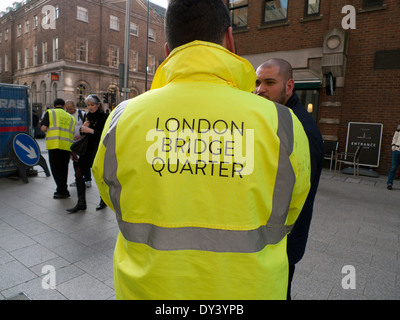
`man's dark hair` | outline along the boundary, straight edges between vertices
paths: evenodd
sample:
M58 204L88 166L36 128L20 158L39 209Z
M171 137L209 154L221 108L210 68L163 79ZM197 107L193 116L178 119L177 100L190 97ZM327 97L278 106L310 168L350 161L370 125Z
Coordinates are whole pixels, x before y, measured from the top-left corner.
M165 28L167 41L170 52L175 48L187 43L197 40L212 42L218 44L222 44L224 35L230 24L230 15L226 6L222 0L170 0L167 9L165 21Z
M65 105L65 101L63 99L59 98L58 98L54 100L54 107L59 106L60 106L64 107Z

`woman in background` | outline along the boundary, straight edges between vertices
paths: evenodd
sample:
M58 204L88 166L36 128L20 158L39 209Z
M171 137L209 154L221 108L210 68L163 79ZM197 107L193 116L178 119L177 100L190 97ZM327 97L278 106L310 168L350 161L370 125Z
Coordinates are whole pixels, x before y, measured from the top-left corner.
M80 130L81 135L88 135L88 146L85 154L80 156L77 164L75 174L78 197L78 201L75 207L66 210L69 212L74 213L81 210L86 210L87 207L86 202L86 187L83 174L87 168L91 168L99 145L101 136L107 117L105 113L100 99L96 95L92 94L85 99L89 112L86 115L87 119Z

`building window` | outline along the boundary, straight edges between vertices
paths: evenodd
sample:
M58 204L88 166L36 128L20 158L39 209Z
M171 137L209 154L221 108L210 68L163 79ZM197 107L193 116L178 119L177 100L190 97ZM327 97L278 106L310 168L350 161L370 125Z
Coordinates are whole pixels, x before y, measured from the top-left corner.
M29 31L29 20L26 20L25 23L25 33L28 33Z
M374 69L393 69L400 68L400 50L391 50L389 51L380 51L375 53Z
M9 29L6 29L5 32L5 41L8 41L9 35Z
M87 63L88 61L88 41L89 40L77 38L76 55L76 60L80 62L84 62Z
M110 44L109 51L110 60L109 62L109 66L112 67L118 68L119 66L119 47L111 45Z
M303 106L307 109L310 103L311 104L313 105L312 110L308 110L315 121L318 121L318 111L319 91L321 90L309 89L305 89L295 89L295 92L300 100Z
M47 46L47 42L43 42L42 45L42 64L44 64L48 62L48 57Z
M110 29L118 31L120 30L120 19L118 17L111 15L110 16Z
M35 45L33 47L33 66L35 66L35 68L38 64L38 47L39 46Z
M85 99L87 95L87 87L86 85L81 83L77 88L77 104L78 108L81 108L86 106L85 103Z
M319 15L320 11L320 0L306 0L306 6L305 15L308 16Z
M273 23L275 22L287 20L288 14L288 4L289 0L281 0L267 1L269 0L265 1L264 19L264 23Z
M33 82L31 86L32 88L32 101L33 103L37 103L37 87L35 82Z
M59 38L57 37L53 39L53 61L55 61L59 60Z
M41 84L41 101L44 107L45 105L46 107L47 101L47 87L44 81Z
M88 10L87 8L79 7L78 5L77 10L77 20L84 21L84 22L88 22Z
M154 29L150 28L149 27L148 34L148 39L154 41L156 41L156 33Z
M231 23L233 28L238 28L245 27L247 26L248 10L248 0L229 0L229 8L231 19Z
M54 82L52 86L52 101L53 101L58 98L58 86L56 82Z
M17 70L23 69L22 68L22 56L20 51L18 51L17 54Z
M129 65L130 71L138 71L138 52L133 50L130 50L129 57Z
M5 64L4 62L5 66L5 72L8 72L8 55L6 52L5 57Z
M383 6L383 0L363 0L363 8L365 8L378 7Z
M131 21L130 26L130 34L135 36L139 36L139 28L137 24L136 23L132 23Z
M2 59L0 56L0 73L2 73Z
M147 69L148 73L153 74L155 73L155 56L153 55L149 55L148 58L148 65Z
M23 25L19 24L17 26L17 36L20 37L22 32L22 26Z
M25 68L29 68L29 50L27 47L25 50Z
M60 18L59 17L59 6L57 5L56 4L55 9L56 19Z
M1 31L0 33L0 45L2 42L2 37L3 33Z
M45 10L47 11L43 12L42 19L42 26L45 25L49 24L50 22L50 12L49 10Z
M36 14L33 18L33 29L37 29L38 25L38 17Z

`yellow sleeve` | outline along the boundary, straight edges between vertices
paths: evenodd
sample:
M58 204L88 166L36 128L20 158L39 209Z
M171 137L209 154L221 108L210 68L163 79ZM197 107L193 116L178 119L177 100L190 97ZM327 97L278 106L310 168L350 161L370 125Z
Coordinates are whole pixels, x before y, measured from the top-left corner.
M310 181L311 169L309 145L308 139L301 123L291 110L293 122L293 134L294 140L293 147L293 151L290 158L295 176L295 184L294 186L286 224L289 226L294 224L300 213L308 195L311 183Z

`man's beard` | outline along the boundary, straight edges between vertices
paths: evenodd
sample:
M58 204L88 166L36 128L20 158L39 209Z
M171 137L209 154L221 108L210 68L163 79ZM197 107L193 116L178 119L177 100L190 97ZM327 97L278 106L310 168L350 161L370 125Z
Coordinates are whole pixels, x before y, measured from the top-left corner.
M286 99L286 88L283 88L283 89L279 95L274 99L272 99L266 94L257 94L260 96L267 99L280 104L284 105L284 103Z

